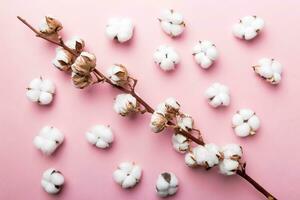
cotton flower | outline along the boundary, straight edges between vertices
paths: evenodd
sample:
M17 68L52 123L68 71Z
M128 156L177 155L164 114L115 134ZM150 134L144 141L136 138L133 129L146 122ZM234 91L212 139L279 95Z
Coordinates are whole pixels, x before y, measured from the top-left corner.
M179 55L177 53L172 47L164 45L160 45L156 50L153 55L154 61L162 70L167 71L174 70L177 63L178 64L180 60L180 59Z
M93 127L92 126L91 130L86 133L86 138L88 141L90 143L96 146L96 147L104 149L104 148L108 148L113 141L114 138L113 135L111 128L108 126L101 125L97 125Z
M73 85L77 88L82 89L90 85L93 81L92 76L90 74L84 75L78 74L74 72L72 72L71 78Z
M200 41L194 46L193 53L194 58L197 64L199 64L202 68L206 69L209 68L218 57L218 52L216 47L212 42L205 40L204 41Z
M133 162L121 162L123 163L119 164L118 169L114 171L113 176L113 178L117 184L118 183L122 188L126 188L125 189L134 187L140 180L142 175L142 171L141 167Z
M114 106L114 110L119 114L123 116L125 116L129 114L130 113L138 111L139 105L135 97L130 94L119 94L115 99Z
M50 35L51 34L57 33L59 31L63 28L61 23L56 19L50 16L45 16L42 20L39 26L39 29L41 33Z
M26 95L29 100L33 102L36 102L41 105L46 105L51 103L53 99L53 97L55 93L55 87L54 83L51 80L47 79L43 79L41 76L40 78L36 78L31 81L27 89Z
M256 37L261 30L263 29L264 25L264 20L256 16L245 16L238 23L233 26L233 33L236 37L247 40L250 40Z
M52 126L46 126L42 128L38 135L34 138L33 142L35 147L41 151L46 155L51 155L62 143L64 139L64 136L62 132L58 129Z
M167 119L164 115L164 114L158 112L154 112L151 117L150 127L153 132L156 133L163 131L166 128L168 120Z
M57 68L62 71L69 71L73 62L74 56L68 51L61 47L58 47L56 50L56 57L53 59L52 64Z
M77 74L82 75L88 75L95 69L96 65L96 59L95 55L88 52L82 52L76 59L74 63L73 63L71 67L72 67L72 71Z
M164 172L159 175L157 180L156 183L156 189L158 196L163 197L165 197L173 195L177 192L179 184L179 182L175 174L171 172Z
M254 135L258 129L260 125L260 121L256 114L252 110L248 109L241 109L233 116L232 120L232 124L235 132L237 136L244 137L251 135Z
M182 115L178 115L177 118L177 125L180 129L181 130L188 132L192 130L193 129L194 121L192 118L192 117L189 116L184 114L180 114Z
M134 30L134 26L131 20L132 19L124 18L111 18L108 22L106 26L106 34L108 38L112 40L114 39L121 43L125 42L131 39L133 35Z
M258 61L258 65L254 66L253 67L254 71L263 78L267 81L272 84L277 84L281 81L282 65L277 61L273 59L267 58L263 58Z
M176 134L173 134L172 139L173 148L178 152L181 153L185 153L189 148L190 144L188 139L184 136L178 133L174 133Z
M61 172L53 168L49 168L51 169L48 169L43 173L41 183L42 186L45 191L50 194L54 194L58 193L62 189L64 182L64 177Z
M113 84L121 86L126 86L124 85L128 84L128 80L129 78L127 69L123 65L119 64L116 64L112 66L107 70L107 73L108 77Z
M239 161L241 158L243 153L242 150L241 146L240 146L236 144L228 144L221 148L220 152L221 152L223 156L223 160L219 163L219 169L222 174L227 175L231 175L235 174L239 167Z
M206 90L205 95L205 97L209 100L209 104L214 107L223 106L228 106L230 102L230 98L229 91L228 87L219 83L214 83Z
M78 53L82 52L85 46L85 44L84 40L77 36L75 36L73 37L69 40L65 42L65 45L72 50Z
M183 32L185 27L185 23L183 17L180 13L176 12L175 11L171 9L167 9L167 10L162 11L161 15L159 19L161 27L164 32L172 37L180 36L179 35Z

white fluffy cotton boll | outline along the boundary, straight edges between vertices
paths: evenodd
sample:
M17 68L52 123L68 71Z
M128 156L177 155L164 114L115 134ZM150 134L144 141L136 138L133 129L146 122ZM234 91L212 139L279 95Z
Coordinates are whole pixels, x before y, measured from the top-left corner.
M135 186L140 180L142 175L142 170L140 166L135 164L134 162L121 162L123 163L119 164L118 168L113 174L113 178L117 184L118 183L123 188L131 188Z
M130 18L110 18L106 26L106 34L110 40L116 40L121 43L125 42L131 39L133 35L134 30L134 26Z
M205 146L199 145L193 149L193 154L195 155L195 159L198 165L205 167L207 169L208 169L218 164L220 155L219 148L217 145L213 144L205 144Z
M183 32L185 27L185 23L183 17L180 13L176 12L175 11L171 9L166 9L168 10L164 10L161 12L161 16L159 18L160 23L161 27L164 32L172 37L175 37L181 35Z
M238 160L241 158L243 153L242 148L240 145L236 144L228 144L224 146L223 146L220 151L221 151L225 159L229 159Z
M204 41L200 41L194 46L193 51L193 55L196 62L198 64L204 69L205 69L209 68L218 57L218 51L216 47L212 42L205 40Z
M121 86L125 86L127 85L129 81L129 77L128 72L126 68L126 67L121 64L116 64L108 68L107 73L107 75L111 82L116 85Z
M50 194L57 194L62 189L64 182L64 177L61 172L53 168L49 168L51 169L48 169L43 173L41 183L42 186L45 191Z
M260 121L255 112L250 109L241 109L233 116L232 120L232 124L235 132L237 136L241 137L245 137L247 136L256 134L256 132L260 126Z
M205 92L205 96L208 100L209 103L212 107L227 106L230 104L230 92L228 87L219 83L213 83Z
M225 159L223 160L219 163L219 167L220 173L224 174L225 175L234 175L238 169L239 165L239 162L235 160L229 159Z
M175 174L171 172L165 172L161 174L158 177L156 184L156 188L157 194L161 197L165 197L173 195L177 192L179 184L179 182Z
M272 84L277 84L281 81L282 67L281 63L280 63L274 59L267 58L263 58L259 60L257 65L253 66L254 71L260 76L268 82Z
M185 164L190 167L194 167L198 166L195 156L193 152L189 152L185 154Z
M32 80L27 88L27 90L26 95L29 100L33 102L36 102L41 105L46 105L51 103L53 99L53 97L55 93L55 87L54 83L51 80L47 79L43 79L41 76L40 78L36 78Z
M52 126L46 126L42 128L38 135L34 138L33 142L35 147L40 150L46 155L51 155L62 143L64 139L64 136L62 132L58 129Z
M164 45L160 45L156 50L153 55L154 62L163 70L166 71L174 70L176 65L179 63L180 59L179 55L177 53L172 47Z
M104 149L109 147L113 141L114 139L113 133L110 127L108 126L101 125L97 125L93 127L92 126L91 130L86 133L86 138L88 141L90 143L96 146L96 147Z
M256 37L261 30L263 29L264 25L264 20L256 16L246 16L241 19L240 19L239 23L235 24L233 27L233 32L234 36L238 37L238 38L246 40L250 40Z
M113 106L115 111L119 114L123 116L125 116L132 112L136 112L138 108L138 103L135 97L134 97L130 94L119 94L115 99L114 106Z
M166 127L168 121L166 117L165 118L164 114L158 112L154 112L151 117L150 125L149 125L151 129L154 133L157 133L163 131Z
M183 114L181 116L180 114L177 118L177 126L182 130L187 132L192 130L193 128L194 122L193 118L187 115Z
M177 152L181 153L185 153L189 148L190 144L188 139L184 136L180 134L175 133L174 135L173 133L172 139L172 143L173 147Z

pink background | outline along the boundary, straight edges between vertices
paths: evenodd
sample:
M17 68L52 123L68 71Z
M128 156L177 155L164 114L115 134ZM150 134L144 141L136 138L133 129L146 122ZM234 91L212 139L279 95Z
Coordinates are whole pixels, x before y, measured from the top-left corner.
M299 51L300 22L299 1L262 1L258 0L248 1L178 1L139 1L109 1L87 0L83 1L1 0L0 12L1 64L1 90L2 95L0 107L1 142L0 147L0 200L31 199L157 199L155 192L155 183L158 173L166 171L174 171L180 180L179 192L171 199L219 199L244 200L265 199L246 182L237 176L227 177L220 175L216 169L208 172L201 170L193 170L185 166L182 155L175 152L171 146L171 131L166 131L162 134L152 134L148 127L150 115L138 116L132 119L119 117L112 109L113 98L120 92L107 85L98 85L85 90L75 89L70 83L69 77L58 71L50 64L55 54L54 46L34 37L33 33L15 18L19 14L36 26L45 14L53 14L63 22L64 28L62 32L65 38L78 35L85 39L88 49L97 55L98 65L103 72L109 66L115 63L122 63L126 65L133 76L139 79L137 90L153 107L168 96L174 96L181 103L183 111L193 116L196 120L196 126L201 129L206 140L222 145L228 143L235 142L243 145L249 174L280 199L299 199L300 176L299 135L300 60ZM237 138L231 128L231 117L236 110L244 107L251 108L256 111L262 122L261 128L256 136L244 139ZM41 75L54 81L57 87L57 94L51 106L39 106L28 101L25 96L25 89L30 80ZM47 124L57 126L65 135L66 141L52 157L44 156L34 148L32 142L33 138L43 126ZM127 44L117 44L108 40L104 34L104 28L108 18L116 16L127 16L133 19L136 26L133 40ZM112 179L112 174L118 163L126 160L135 161L143 167L143 177L140 184L132 190L122 190ZM240 41L232 36L231 27L240 17L252 14L260 16L267 22L265 28L260 36L251 42ZM262 57L272 57L277 59L284 65L283 80L276 88L268 84L255 75L250 66L256 63ZM180 38L172 39L163 33L156 18L163 8L173 8L183 14L186 20L186 30ZM220 56L216 64L210 69L205 71L195 64L191 54L193 45L200 39L208 39L216 44L220 52ZM83 134L94 124L111 124L116 137L113 147L107 150L100 150L88 144ZM153 63L152 56L153 52L161 43L173 46L181 56L181 61L176 70L170 73L163 72ZM203 97L203 91L215 81L228 85L231 90L232 102L228 108L212 109ZM50 196L41 189L40 182L42 172L49 167L54 167L62 171L66 180L65 189L57 196Z

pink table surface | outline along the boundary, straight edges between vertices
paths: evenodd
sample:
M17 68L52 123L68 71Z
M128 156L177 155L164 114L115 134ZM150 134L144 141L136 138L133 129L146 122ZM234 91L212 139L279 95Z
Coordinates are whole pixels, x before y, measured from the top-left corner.
M85 39L88 49L97 55L98 64L102 70L115 63L123 63L128 67L132 75L140 80L136 89L153 107L167 97L174 96L181 103L183 111L193 116L196 120L196 126L202 130L206 141L214 142L221 145L234 142L243 146L249 174L280 199L299 199L300 193L299 155L300 81L299 53L300 19L300 1L262 1L258 0L248 1L191 1L156 1L152 0L142 1L107 1L87 0L83 1L1 0L0 12L1 64L1 88L0 121L1 133L0 156L0 200L35 199L158 199L155 193L155 182L159 172L170 171L175 172L180 181L179 192L171 199L220 199L243 200L264 199L264 197L238 176L226 177L217 173L217 169L206 172L202 170L193 170L185 166L183 156L175 152L171 146L171 130L160 134L152 134L148 127L150 115L139 116L132 118L121 118L112 109L113 98L120 92L107 85L94 86L83 91L74 88L70 83L69 77L52 67L51 61L55 54L54 46L34 37L33 33L16 19L17 14L37 25L43 15L50 13L58 17L64 24L63 33L66 39L76 34ZM231 117L236 110L244 107L251 108L256 111L262 122L261 128L255 137L240 139L235 136L231 127ZM25 96L25 89L30 80L41 75L54 81L57 87L57 94L51 106L39 106L28 101ZM35 149L32 143L33 138L43 126L48 124L55 126L65 134L65 142L53 156L47 158ZM116 16L127 16L133 19L136 27L133 40L129 43L120 45L108 40L104 34L104 28L108 18ZM112 173L119 162L132 159L143 167L143 177L139 185L131 190L123 190L112 180ZM240 41L232 36L231 27L240 17L254 14L260 16L267 22L261 35L252 42ZM278 87L271 86L255 75L250 66L256 63L261 57L272 57L278 59L284 66L283 79ZM181 38L172 39L163 33L156 18L163 8L174 8L185 16L187 27ZM208 39L216 44L220 52L220 57L214 66L206 71L196 65L191 54L192 48L199 39ZM87 144L84 133L94 124L108 124L112 126L116 138L112 148L104 151ZM174 73L165 73L154 65L152 58L153 51L161 44L167 44L173 46L181 56L181 61ZM215 81L228 85L231 91L232 102L228 108L212 109L203 97L203 91ZM49 167L54 167L62 171L67 183L59 196L50 196L41 189L40 182L42 172Z

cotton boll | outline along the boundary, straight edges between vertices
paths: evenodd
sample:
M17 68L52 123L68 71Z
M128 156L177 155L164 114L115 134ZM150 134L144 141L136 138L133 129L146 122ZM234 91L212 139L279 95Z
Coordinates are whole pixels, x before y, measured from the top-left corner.
M106 34L108 38L112 40L116 40L121 43L123 43L130 40L132 38L134 30L134 26L131 20L127 18L113 18L109 20L106 26Z
M188 139L184 136L180 134L175 134L177 133L173 134L172 139L173 148L178 152L181 153L185 153L189 148L190 144Z
M161 132L166 126L168 121L166 117L165 118L164 114L158 112L154 112L151 117L150 127L153 132L156 133Z
M49 35L57 33L59 31L63 28L62 25L58 20L51 16L45 16L42 20L39 26L39 30L41 33Z
M96 146L96 147L104 149L109 147L113 141L114 138L113 135L111 128L108 126L101 125L97 125L93 127L92 126L91 130L86 133L86 138L88 141L90 143Z
M116 64L112 66L107 70L107 73L108 77L113 84L120 86L126 86L129 82L129 77L128 72L126 68L126 67L121 64Z
M59 48L56 48L56 57L52 60L52 64L58 69L62 71L66 71L66 72L70 70L72 64L74 59L74 55L73 55L68 51L61 47L57 47Z
M245 16L238 23L233 26L233 32L234 36L238 37L238 38L246 40L250 40L256 37L261 30L263 29L264 25L264 21L260 18L256 16Z
M233 116L232 120L232 124L235 132L237 136L244 137L251 135L254 135L258 129L260 125L260 121L255 112L250 109L241 109Z
M227 106L230 104L230 98L229 91L228 87L219 83L213 83L205 92L205 97L208 99L209 103L212 107Z
M274 59L267 58L263 58L259 60L257 65L253 66L254 71L261 77L271 84L278 84L281 80L282 68L283 68L281 64L277 61Z
M160 16L159 19L162 30L167 34L172 37L175 37L181 35L183 32L185 27L185 23L183 17L180 13L173 11L175 10L169 9L168 10L164 10L162 11Z
M239 160L242 156L243 153L242 148L240 145L234 144L228 144L224 146L223 146L220 151L221 151L224 157L224 158L228 159Z
M179 63L180 59L178 54L177 53L172 47L164 45L160 45L156 50L153 55L154 62L162 69L165 71L169 71L175 69L175 66Z
M72 37L69 41L68 39L65 43L65 44L67 47L74 51L78 53L82 52L85 46L85 44L84 40L77 36Z
M36 78L31 81L27 89L26 95L29 100L33 102L36 102L41 105L46 105L51 103L53 99L53 97L55 93L55 86L53 82L47 79L43 79L41 76L40 78Z
M161 174L158 177L156 184L156 188L157 194L161 197L165 197L173 195L177 192L179 184L179 182L175 174L171 172L165 172Z
M195 156L193 152L188 152L187 154L186 152L185 159L185 164L190 167L194 167L198 166Z
M179 113L180 105L176 99L172 97L169 97L163 102L158 105L155 111L158 113L160 113L169 120L171 120Z
M239 165L239 162L235 160L229 159L224 159L221 163L220 161L219 168L220 172L225 175L234 175L238 169Z
M138 110L139 105L135 97L134 97L130 94L119 94L115 99L114 106L113 106L115 111L122 116L124 116L128 115L128 114L133 112L137 112Z
M205 167L207 169L208 169L218 164L219 162L220 153L219 151L219 147L214 144L206 144L205 146L199 145L193 149L193 154L195 155L195 159L198 165Z
M194 58L197 64L198 64L204 69L206 69L210 67L217 58L218 56L218 52L215 45L209 41L205 41L200 41L194 46L193 53Z
M134 187L140 180L141 179L142 171L141 167L133 162L124 162L120 164L119 163L118 169L114 171L113 176L113 180L114 178L115 182L122 186L122 188L126 188L125 189Z
M181 130L185 131L187 132L192 130L193 129L194 121L192 118L192 117L189 116L184 114L182 114L178 116L177 119L177 125L180 129Z
M51 194L55 194L59 192L62 188L64 183L64 177L61 172L53 168L49 168L51 169L48 169L44 172L42 177L41 184L43 188L47 193Z

